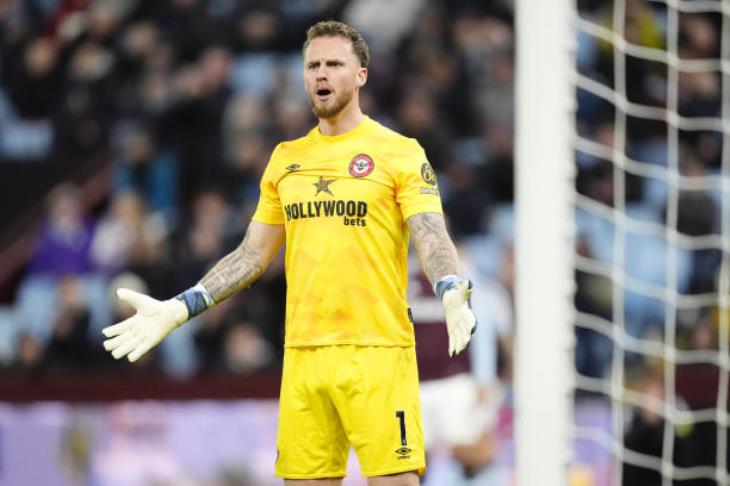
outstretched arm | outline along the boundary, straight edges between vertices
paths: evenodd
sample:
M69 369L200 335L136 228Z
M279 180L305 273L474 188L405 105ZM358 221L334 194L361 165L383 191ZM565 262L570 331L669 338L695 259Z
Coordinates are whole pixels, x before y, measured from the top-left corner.
M164 339L167 335L184 322L253 283L263 272L284 241L284 225L270 225L252 221L242 242L237 248L219 261L203 278L198 284L175 297L165 301L159 301L148 296L126 289L118 289L117 294L119 298L133 306L137 311L135 315L125 321L103 329L103 334L108 338L103 345L117 359L127 355L130 361L134 362Z
M407 220L414 245L422 267L433 286L435 292L442 301L445 307L447 329L449 336L449 355L453 356L460 353L467 346L476 325L476 319L470 307L469 300L471 293L471 282L467 279L459 276L459 265L456 249L447 231L443 215L436 213L421 213L412 216Z
M283 225L271 225L252 221L241 244L234 250L223 258L201 279L200 283L208 292L215 303L219 303L234 294L250 285L261 275L283 244L285 234Z

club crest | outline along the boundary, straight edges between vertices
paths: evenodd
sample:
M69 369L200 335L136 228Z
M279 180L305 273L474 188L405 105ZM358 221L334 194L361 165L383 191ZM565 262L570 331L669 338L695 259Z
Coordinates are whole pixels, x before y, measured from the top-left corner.
M357 154L352 160L349 166L349 172L352 176L360 178L368 175L373 172L374 167L374 163L371 157L366 154Z

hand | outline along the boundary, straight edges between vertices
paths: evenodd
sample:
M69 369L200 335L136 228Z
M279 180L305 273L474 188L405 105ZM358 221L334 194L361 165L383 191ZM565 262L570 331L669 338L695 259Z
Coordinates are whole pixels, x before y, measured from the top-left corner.
M438 292L441 296L445 309L447 330L449 338L449 356L453 357L461 352L466 348L475 329L476 325L476 318L470 306L469 300L472 292L470 281L462 278L452 278L444 282Z
M135 315L117 324L105 328L101 331L108 339L103 344L106 350L111 352L114 358L119 359L127 354L129 362L134 362L159 343L173 330L188 319L188 311L186 305L178 299L159 301L148 296L128 289L121 288L116 291L119 299L133 306L137 311Z

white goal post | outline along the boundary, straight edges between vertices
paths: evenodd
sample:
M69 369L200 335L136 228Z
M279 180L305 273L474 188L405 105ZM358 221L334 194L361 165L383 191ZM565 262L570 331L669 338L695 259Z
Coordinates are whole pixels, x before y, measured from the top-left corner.
M516 7L516 189L516 227L515 231L516 275L515 300L517 323L515 361L515 428L517 480L520 486L564 486L568 484L571 447L573 360L573 226L574 170L572 142L574 136L573 27L575 8L571 0L516 0Z

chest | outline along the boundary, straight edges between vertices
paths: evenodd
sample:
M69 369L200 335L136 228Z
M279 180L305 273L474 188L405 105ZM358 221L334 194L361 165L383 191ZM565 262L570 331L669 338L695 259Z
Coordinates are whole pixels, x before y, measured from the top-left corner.
M395 185L386 160L379 156L362 153L353 154L321 156L317 158L310 158L305 162L293 162L286 166L286 172L279 181L277 189L282 204L288 204L311 201L346 201L365 202L369 204L393 203L395 196Z

